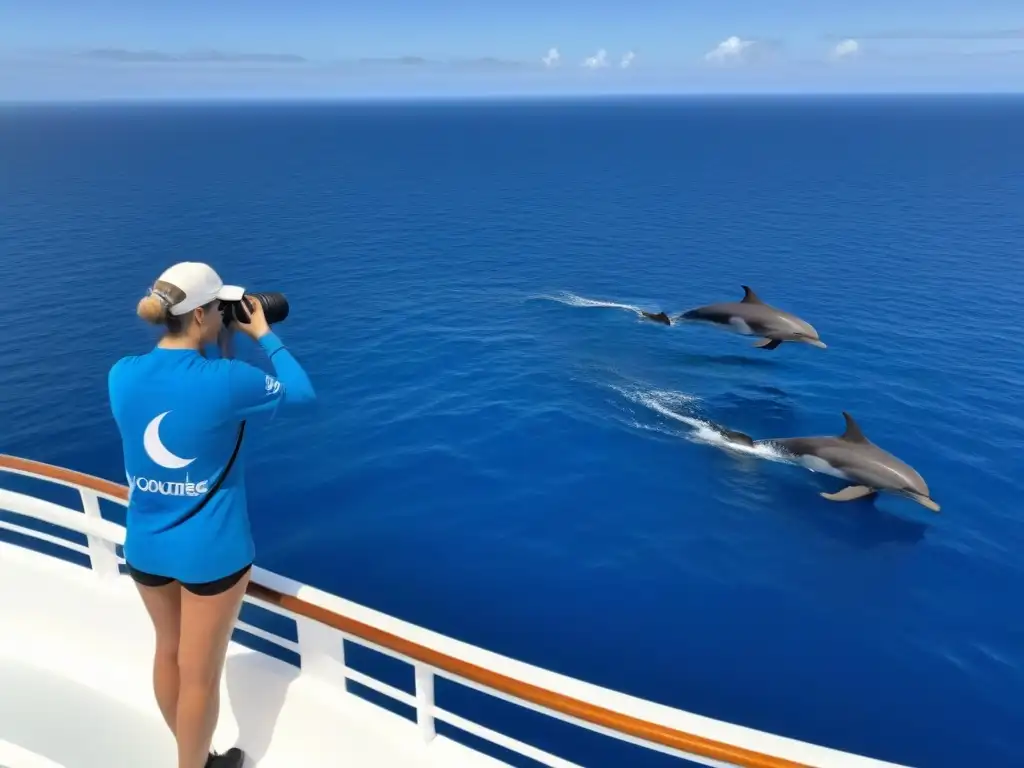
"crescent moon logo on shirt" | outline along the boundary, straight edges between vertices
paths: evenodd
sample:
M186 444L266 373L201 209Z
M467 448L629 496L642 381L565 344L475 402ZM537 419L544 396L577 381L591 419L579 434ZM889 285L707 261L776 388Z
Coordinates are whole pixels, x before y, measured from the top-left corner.
M170 451L163 443L159 434L159 428L163 420L171 411L167 411L157 416L148 424L144 433L143 443L148 456L157 464L168 469L181 469L192 463L196 458L181 458Z

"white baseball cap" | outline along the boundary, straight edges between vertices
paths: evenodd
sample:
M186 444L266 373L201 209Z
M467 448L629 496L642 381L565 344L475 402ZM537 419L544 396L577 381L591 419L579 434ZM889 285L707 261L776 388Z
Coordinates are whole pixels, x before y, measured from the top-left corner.
M244 287L225 285L215 270L205 263L191 262L180 262L167 269L158 279L157 283L165 283L177 290L161 291L159 286L154 286L154 292L163 295L170 305L170 314L179 316L218 299L226 301L240 301L244 294Z

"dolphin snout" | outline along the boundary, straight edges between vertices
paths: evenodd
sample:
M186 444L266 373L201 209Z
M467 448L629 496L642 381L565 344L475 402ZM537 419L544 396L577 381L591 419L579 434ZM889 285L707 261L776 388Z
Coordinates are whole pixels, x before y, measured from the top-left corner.
M827 346L824 342L819 339L813 338L806 339L806 343L810 344L816 347L823 349L827 348Z
M940 513L941 508L939 504L932 499L928 494L912 490L910 490L905 493L912 500L936 514Z

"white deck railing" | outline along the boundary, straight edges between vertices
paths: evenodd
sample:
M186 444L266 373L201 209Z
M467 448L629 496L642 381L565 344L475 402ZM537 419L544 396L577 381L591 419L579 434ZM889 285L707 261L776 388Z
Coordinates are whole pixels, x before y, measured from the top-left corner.
M801 742L659 705L519 662L438 634L254 566L246 601L296 621L297 643L239 619L236 628L299 656L301 673L333 686L341 696L347 694L346 681L353 681L414 709L421 737L428 742L435 737L436 720L553 768L581 768L572 762L435 706L434 679L440 677L546 715L632 744L708 766L743 766L751 768L870 768L900 768L894 764ZM88 556L94 576L100 579L120 579L122 559L115 548L124 542L125 528L101 517L99 499L127 505L127 488L109 481L46 464L0 454L0 470L76 488L82 499L82 512L11 490L0 489L0 509L85 535L86 545L2 519L0 528ZM409 663L414 668L415 696L345 665L344 640Z

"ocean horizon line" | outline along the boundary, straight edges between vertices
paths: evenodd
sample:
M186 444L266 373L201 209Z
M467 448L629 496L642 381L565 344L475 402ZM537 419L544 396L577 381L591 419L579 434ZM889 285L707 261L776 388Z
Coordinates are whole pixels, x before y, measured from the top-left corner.
M582 92L443 94L338 94L319 96L255 95L118 96L63 98L0 99L0 108L31 106L97 106L154 105L205 106L265 105L315 106L374 104L410 104L414 103L459 104L470 102L510 103L550 102L611 102L776 100L787 101L833 100L837 101L913 99L918 100L1000 100L1024 98L1023 89L982 91L930 90L797 91L793 90L763 90L656 92Z

